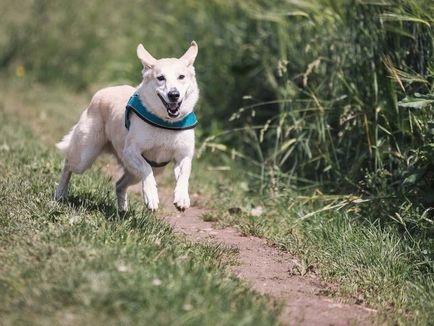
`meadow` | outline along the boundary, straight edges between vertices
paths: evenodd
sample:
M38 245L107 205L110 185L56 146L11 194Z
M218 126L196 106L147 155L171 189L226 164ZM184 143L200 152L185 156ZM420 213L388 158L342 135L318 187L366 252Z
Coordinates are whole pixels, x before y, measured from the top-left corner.
M60 167L60 157L55 155L52 145L73 123L93 91L103 86L125 83L136 85L140 80L140 64L135 56L135 47L141 42L156 57L181 55L193 38L200 44L196 68L201 90L201 99L197 109L201 125L198 131L198 167L194 172L194 182L204 185L213 200L214 213L203 218L216 220L219 226L234 225L244 233L263 237L279 248L295 255L300 261L299 274L315 273L336 285L334 293L369 305L379 310L379 322L427 325L434 317L434 225L432 209L434 202L434 40L433 36L434 8L431 0L326 0L176 1L168 2L133 0L122 6L112 0L73 1L19 0L14 2L0 1L0 59L2 139L0 143L2 171L6 171L1 180L2 260L9 263L2 269L2 288L9 292L1 312L13 323L19 305L40 309L33 301L19 304L17 288L27 289L26 278L38 264L32 258L51 254L54 244L73 250L77 263L84 265L101 249L101 256L131 250L124 259L133 265L142 250L149 250L148 257L159 256L159 250L149 243L159 229L163 230L165 262L169 265L180 249L191 252L186 264L195 273L204 273L203 288L213 287L210 275L219 282L218 293L243 293L226 318L233 321L245 313L259 323L275 322L275 311L260 297L247 298L248 289L218 272L225 250L184 243L175 238L164 225L136 207L127 224L112 224L102 218L114 208L106 206L110 186L102 171L95 170L73 189L76 206L62 207L49 201L51 187ZM54 304L74 306L74 297L59 293L84 277L77 266L71 274L63 270L68 263L54 259L52 269L62 270L53 285L44 279L28 278L42 286L28 296L33 300L48 294ZM208 312L211 324L225 307L218 305L204 308L185 323L204 321ZM107 317L104 307L118 306L116 302L96 303L90 298L91 305L97 307L90 320ZM147 270L133 269L139 278L165 267L154 264ZM95 278L114 260L101 258L97 264ZM182 264L167 272L171 275L187 275ZM29 232L41 237L35 249L28 240ZM14 265L13 260L21 253L26 264ZM258 217L250 214L257 206L264 212ZM78 238L84 240L84 249L73 245ZM205 272L201 267L208 256L212 257ZM228 212L227 207L237 207L236 214ZM116 292L115 280L108 289ZM166 307L163 298L156 305ZM192 286L187 291L203 291ZM103 281L113 278L104 274ZM12 108L23 108L16 114Z

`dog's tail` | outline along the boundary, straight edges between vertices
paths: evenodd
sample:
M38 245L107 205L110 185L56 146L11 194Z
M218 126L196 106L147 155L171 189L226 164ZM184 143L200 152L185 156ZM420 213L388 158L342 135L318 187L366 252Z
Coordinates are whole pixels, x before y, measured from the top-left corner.
M72 138L74 133L77 126L77 123L70 131L70 132L63 137L61 141L56 144L56 147L66 156L70 147L71 141Z

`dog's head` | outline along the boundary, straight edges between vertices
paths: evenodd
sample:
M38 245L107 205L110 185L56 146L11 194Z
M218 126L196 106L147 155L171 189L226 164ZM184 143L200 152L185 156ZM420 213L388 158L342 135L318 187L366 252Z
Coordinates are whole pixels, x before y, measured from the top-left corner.
M171 121L175 121L180 119L192 111L198 99L199 93L195 77L195 70L193 65L198 52L198 46L194 40L189 49L179 59L175 58L155 59L140 43L137 48L137 55L143 65L143 81L139 89L139 94L150 111L163 119Z

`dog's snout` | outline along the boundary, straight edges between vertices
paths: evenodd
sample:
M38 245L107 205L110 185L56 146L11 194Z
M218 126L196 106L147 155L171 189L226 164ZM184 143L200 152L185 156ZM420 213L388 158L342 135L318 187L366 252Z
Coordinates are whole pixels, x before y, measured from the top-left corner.
M168 93L167 95L170 101L174 102L178 100L180 96L180 94L178 90L176 89L171 89Z

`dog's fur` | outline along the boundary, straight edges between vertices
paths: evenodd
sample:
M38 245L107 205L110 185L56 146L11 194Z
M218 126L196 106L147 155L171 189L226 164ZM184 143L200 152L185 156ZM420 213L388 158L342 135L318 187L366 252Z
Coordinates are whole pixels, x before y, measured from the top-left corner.
M116 192L119 211L123 212L127 210L127 187L141 180L144 200L149 209L154 210L158 209L159 201L154 173L160 172L163 168L152 168L143 157L155 162L173 161L176 184L174 195L174 205L180 210L184 210L190 206L188 189L192 158L194 151L194 129L177 131L158 128L150 125L131 112L130 116L131 122L129 130L124 125L125 107L130 97L136 90L143 104L154 114L168 121L178 121L193 110L199 96L193 65L198 51L197 44L193 41L185 54L179 59L173 58L157 60L148 53L141 44L137 48L137 55L144 67L142 83L136 88L127 85L105 88L97 92L93 97L88 108L82 113L78 122L72 129L57 145L65 157L64 169L54 199L60 200L66 197L70 178L72 173L80 174L87 170L102 151L107 150L116 156L124 169L124 175L116 182ZM168 99L168 93L175 90L179 91L179 99L175 102ZM174 118L169 115L168 104L178 108L178 116ZM163 76L164 80L157 79Z

